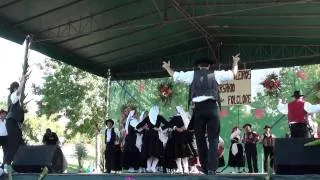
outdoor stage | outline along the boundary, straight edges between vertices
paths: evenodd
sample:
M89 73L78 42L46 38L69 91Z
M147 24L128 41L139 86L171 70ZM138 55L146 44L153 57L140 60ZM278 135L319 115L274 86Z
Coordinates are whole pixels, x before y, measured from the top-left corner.
M45 177L45 180L145 180L149 179L156 180L209 180L213 179L224 180L229 180L233 179L240 180L264 180L268 179L277 180L296 180L305 179L316 180L320 179L320 175L272 175L270 179L266 174L222 174L214 176L196 175L178 175L156 174L124 174L118 175L96 174L52 174ZM13 176L13 180L37 180L39 174L16 174ZM1 177L0 179L8 180L8 177Z

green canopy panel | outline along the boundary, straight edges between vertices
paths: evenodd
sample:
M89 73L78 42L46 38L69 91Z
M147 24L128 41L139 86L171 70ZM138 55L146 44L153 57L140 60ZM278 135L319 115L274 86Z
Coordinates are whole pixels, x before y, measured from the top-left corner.
M107 76L107 70L111 69L113 77L117 79L136 79L162 77L167 74L160 68L163 60L171 60L174 68L178 70L192 69L194 59L200 56L216 57L216 69L229 68L232 63L232 54L241 53L241 68L264 68L301 65L318 63L320 47L320 12L320 2L316 1L286 0L107 0L56 0L52 1L34 0L5 0L0 2L0 36L20 44L29 33L33 38L32 48L55 59L62 61L100 76Z

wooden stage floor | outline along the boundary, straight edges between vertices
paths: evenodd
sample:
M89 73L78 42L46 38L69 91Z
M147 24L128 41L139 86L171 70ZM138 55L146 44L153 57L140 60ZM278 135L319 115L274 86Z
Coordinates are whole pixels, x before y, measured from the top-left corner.
M156 174L139 174L121 174L117 175L101 174L50 174L44 179L47 180L105 180L145 180L149 179L156 180L214 180L230 180L234 179L239 180L280 180L299 180L303 179L318 180L320 179L320 175L273 175L270 177L265 174L219 174L215 176L197 175L178 175ZM13 180L38 180L39 174L13 174ZM7 177L0 177L1 180L7 180Z

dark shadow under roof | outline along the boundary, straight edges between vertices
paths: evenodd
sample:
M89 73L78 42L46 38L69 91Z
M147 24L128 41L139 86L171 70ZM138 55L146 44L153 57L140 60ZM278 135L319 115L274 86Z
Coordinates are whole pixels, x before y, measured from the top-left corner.
M202 56L216 57L217 68L228 68L231 64L232 60L231 56L240 52L242 60L240 64L241 68L264 68L312 64L319 63L320 41L320 2L316 1L274 0L50 0L2 0L0 4L0 36L21 44L28 33L33 36L32 48L55 59L62 61L100 76L106 76L107 70L111 69L113 77L117 79L134 79L160 77L167 75L161 68L162 60L171 60L173 67L178 70L184 70L191 69L195 58Z

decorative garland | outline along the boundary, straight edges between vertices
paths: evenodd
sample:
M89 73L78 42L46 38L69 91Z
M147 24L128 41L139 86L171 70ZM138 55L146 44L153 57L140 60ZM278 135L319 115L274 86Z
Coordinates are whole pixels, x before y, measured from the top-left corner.
M166 83L161 83L158 87L158 91L159 97L163 103L164 102L166 104L170 103L171 99L172 99L173 91L173 84L170 82L164 82Z
M280 83L278 75L274 73L273 73L269 75L268 75L265 80L261 83L265 89L264 89L267 95L272 96L277 96L279 94L280 88L281 83Z
M137 106L132 102L128 102L126 103L123 105L122 105L121 109L121 113L122 119L126 118L128 115L129 111L126 110L129 108L132 110L136 110L137 108Z

